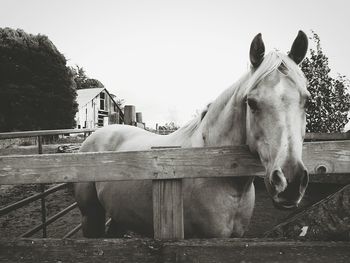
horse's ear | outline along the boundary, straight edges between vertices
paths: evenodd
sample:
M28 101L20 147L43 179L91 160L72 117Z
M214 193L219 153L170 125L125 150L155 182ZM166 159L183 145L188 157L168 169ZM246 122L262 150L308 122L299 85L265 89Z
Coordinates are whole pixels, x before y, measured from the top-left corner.
M299 30L298 34L292 45L291 50L288 55L296 64L299 64L304 58L307 52L308 46L308 39L306 35L303 31Z
M250 47L250 61L254 68L257 68L262 62L264 58L265 51L265 47L263 42L261 33L260 33L256 35L253 40Z

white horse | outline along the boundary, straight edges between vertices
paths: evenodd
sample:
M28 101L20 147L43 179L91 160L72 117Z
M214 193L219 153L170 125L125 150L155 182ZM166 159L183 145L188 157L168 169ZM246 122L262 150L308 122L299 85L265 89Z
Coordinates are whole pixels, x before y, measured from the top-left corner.
M308 183L308 173L302 161L302 147L306 123L304 106L309 94L306 88L306 79L297 65L302 61L306 54L308 42L305 34L300 30L288 55L274 51L265 56L265 47L260 33L252 40L250 52L251 69L236 83L225 91L199 116L177 131L169 135L157 135L132 126L120 125L113 125L100 129L87 138L81 148L81 152L148 150L153 146L174 146L191 147L248 145L252 153L257 153L266 170L265 184L268 192L276 206L280 208L295 208L302 198ZM255 196L253 177L234 177L230 178L204 178L183 180L184 208L184 230L186 238L235 237L241 237L247 228L254 208ZM75 196L82 214L83 234L87 237L101 237L105 235L105 213L113 219L107 236L121 237L128 230L153 237L152 192L152 182L147 180L143 181L132 181L81 183L75 184Z

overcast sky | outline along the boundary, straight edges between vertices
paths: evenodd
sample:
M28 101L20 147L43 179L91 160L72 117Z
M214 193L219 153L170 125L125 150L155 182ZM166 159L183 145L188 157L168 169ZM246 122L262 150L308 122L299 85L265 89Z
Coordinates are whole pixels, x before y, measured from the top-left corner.
M86 70L88 76L100 80L111 93L131 104L136 106L136 111L141 111L147 126L154 127L156 123L162 124L172 121L182 125L192 118L196 111L201 109L235 81L248 69L248 56L251 40L258 32L262 33L267 51L276 48L284 52L288 51L300 28L309 35L311 28L319 34L324 52L329 58L331 68L334 75L340 73L350 77L349 59L350 55L350 2L345 0L320 1L312 0L268 1L180 0L174 1L156 0L134 1L94 0L1 0L0 27L23 28L27 33L47 35L68 60L69 65L78 65Z

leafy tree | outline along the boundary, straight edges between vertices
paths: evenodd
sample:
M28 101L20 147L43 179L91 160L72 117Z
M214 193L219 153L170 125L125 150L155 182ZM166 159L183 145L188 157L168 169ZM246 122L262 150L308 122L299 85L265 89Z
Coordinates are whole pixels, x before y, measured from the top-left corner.
M125 100L123 99L116 99L115 101L119 108L122 108L120 109L124 108Z
M169 131L172 132L180 128L179 127L179 126L173 122L168 122L170 123L165 123L165 125L161 126L159 126L159 130L165 131Z
M28 130L47 129L72 128L75 124L74 118L77 110L75 85L72 72L66 65L66 59L57 49L47 36L41 35L34 35L28 34L19 29L15 30L8 28L0 28L0 131Z
M88 78L84 69L83 68L76 65L76 67L71 67L74 77L73 78L76 84L76 88L79 89L98 88L104 88L104 86L99 80L91 78Z
M311 39L316 45L316 49L312 48L310 50L310 57L306 57L300 66L308 81L308 89L311 94L311 97L306 106L307 118L307 132L324 132L328 133L333 132L341 132L349 120L347 116L350 109L350 96L348 92L350 89L349 81L345 76L339 75L334 79L330 74L331 68L330 70L328 63L328 59L322 50L319 36L313 31Z
M82 68L77 65L74 67L70 67L71 70L73 75L73 78L76 84L76 89L82 89L84 83L88 78L86 74L84 69Z

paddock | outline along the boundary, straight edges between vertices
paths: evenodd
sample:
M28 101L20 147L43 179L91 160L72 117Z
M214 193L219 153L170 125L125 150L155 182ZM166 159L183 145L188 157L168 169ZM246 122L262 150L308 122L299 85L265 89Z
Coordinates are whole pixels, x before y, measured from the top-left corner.
M348 262L350 258L349 223L346 219L347 211L343 211L341 216L339 209L333 209L332 219L343 217L343 225L339 226L345 234L344 241L305 241L299 237L302 225L291 225L292 219L277 227L280 231L265 229L275 238L253 239L231 239L183 240L182 178L210 177L214 170L219 177L255 175L260 178L264 173L264 169L258 160L250 154L246 146L197 148L155 148L151 151L129 152L42 154L41 136L38 140L38 155L17 156L13 155L0 157L0 185L25 184L60 184L30 199L41 199L43 204L42 225L25 233L24 237L30 237L32 233L42 230L44 237L45 226L55 219L45 217L45 196L71 182L131 180L153 180L153 193L154 239L69 239L69 237L79 230L79 226L69 231L63 239L41 238L17 238L0 240L0 259L9 262L29 262L34 261L53 262L74 262L78 261L103 262L115 261L124 262L223 262L229 261L248 262L269 261L282 262L310 262L316 260L320 262ZM337 135L317 134L308 134L303 148L303 159L310 173L310 181L316 183L340 184L345 185L349 184L350 156L350 133ZM0 138L29 137L66 133L83 132L89 133L94 131L70 130L59 131L44 131L0 134ZM1 215L30 201L27 200L1 209ZM342 194L342 201L349 199L348 186L335 196ZM57 216L58 217L75 208L77 204L73 204ZM296 235L284 235L285 229L292 229ZM84 172L84 178L77 176L77 169ZM341 201L331 204L336 206Z

